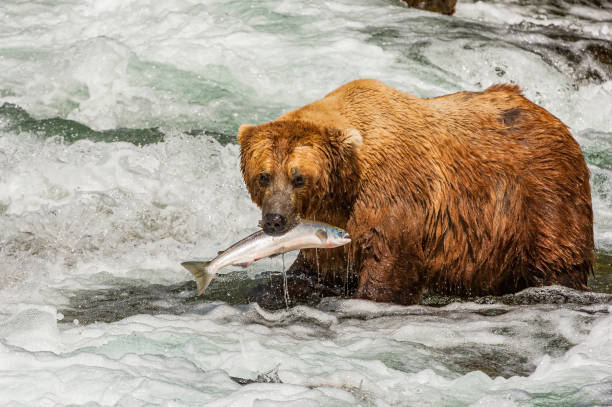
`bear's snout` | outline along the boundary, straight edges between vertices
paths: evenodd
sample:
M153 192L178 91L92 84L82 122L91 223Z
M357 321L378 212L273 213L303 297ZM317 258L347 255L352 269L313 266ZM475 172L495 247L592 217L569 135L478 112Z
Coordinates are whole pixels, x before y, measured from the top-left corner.
M290 187L283 183L281 179L277 179L275 184L271 186L265 195L262 204L262 220L264 233L274 236L278 236L284 234L299 222L299 218L296 213L296 207L294 205Z
M268 213L264 215L264 220L263 229L266 234L275 236L284 234L287 230L287 217L277 213Z

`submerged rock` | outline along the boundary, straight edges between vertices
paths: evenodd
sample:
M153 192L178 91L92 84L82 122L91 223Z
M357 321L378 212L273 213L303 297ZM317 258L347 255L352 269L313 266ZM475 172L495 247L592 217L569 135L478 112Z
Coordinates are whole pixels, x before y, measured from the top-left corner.
M501 297L501 302L508 305L554 304L565 304L567 303L585 305L600 304L612 304L612 294L576 290L562 286L547 286L545 287L531 287L514 294L505 295Z
M438 295L434 293L425 293L421 301L421 305L438 307L447 305L456 302L473 302L479 304L531 305L540 304L570 304L583 305L606 304L612 304L612 294L597 292L577 290L562 286L554 285L555 286L531 287L527 288L517 293L498 296L464 297L445 295Z
M402 0L402 2L412 8L416 8L448 15L451 15L455 13L456 0Z

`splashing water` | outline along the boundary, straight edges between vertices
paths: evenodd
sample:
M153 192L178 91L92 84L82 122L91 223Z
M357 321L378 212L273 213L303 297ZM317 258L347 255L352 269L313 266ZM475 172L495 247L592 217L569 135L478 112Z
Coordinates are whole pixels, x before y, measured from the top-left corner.
M289 297L288 285L286 269L285 264L285 257L283 252L282 257L282 264L283 284L283 288L284 298L285 304L287 309L289 309L290 298Z
M319 283L321 282L320 273L320 266L319 259L318 248L315 248L315 255L317 274L317 283Z
M271 313L244 301L248 293L263 280L262 272L284 270L284 259L260 261L245 272L228 272L215 280L204 298L194 298L195 284L179 262L194 257L207 258L255 230L260 213L249 198L240 174L235 136L240 123L260 123L312 101L352 79L370 77L425 98L462 90L479 90L498 82L518 82L527 96L570 125L590 168L598 260L597 277L590 283L596 291L612 291L612 196L612 9L604 2L459 2L456 16L448 17L405 8L397 1L334 0L325 2L257 1L136 0L27 2L8 0L0 3L0 398L7 405L384 405L612 405L612 302L606 294L575 292L561 288L533 289L519 295L458 302L456 298L427 296L419 306L405 307L328 297L315 306L296 306Z

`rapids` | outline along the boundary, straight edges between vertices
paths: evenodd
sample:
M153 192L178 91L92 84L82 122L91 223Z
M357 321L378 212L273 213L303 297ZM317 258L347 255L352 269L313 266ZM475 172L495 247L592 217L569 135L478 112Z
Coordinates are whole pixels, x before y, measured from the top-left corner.
M452 17L405 8L396 0L259 1L133 0L63 0L30 2L7 0L0 2L0 404L13 406L272 405L482 406L549 405L612 405L612 296L612 229L612 5L596 0L460 1ZM598 267L590 284L595 293L580 293L558 287L528 290L515 296L463 299L427 296L421 305L406 307L337 298L274 312L244 302L245 291L282 268L280 258L257 262L247 272L230 270L215 280L205 298L195 298L195 283L179 262L194 257L206 258L257 229L258 210L250 201L240 174L235 136L240 123L261 123L318 98L347 81L371 77L424 98L462 90L480 90L496 82L519 83L527 96L566 122L583 149L591 174Z

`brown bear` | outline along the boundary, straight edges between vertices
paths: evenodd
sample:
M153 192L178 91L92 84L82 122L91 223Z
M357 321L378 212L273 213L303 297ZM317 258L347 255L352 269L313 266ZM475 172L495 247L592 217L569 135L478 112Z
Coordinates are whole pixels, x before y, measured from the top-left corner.
M373 79L351 81L317 101L261 125L242 125L239 130L242 175L252 199L262 210L263 230L270 235L283 234L302 218L322 221L347 229L353 241L347 246L329 250L302 250L289 271L319 276L326 285L350 287L357 298L404 304L418 303L424 289L441 294L468 295L501 295L532 286L559 284L578 289L587 289L587 277L592 270L594 245L589 173L580 148L562 121L524 97L518 85L496 84L481 92L464 92L424 99L397 90Z

